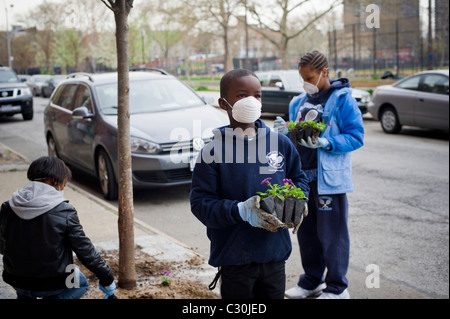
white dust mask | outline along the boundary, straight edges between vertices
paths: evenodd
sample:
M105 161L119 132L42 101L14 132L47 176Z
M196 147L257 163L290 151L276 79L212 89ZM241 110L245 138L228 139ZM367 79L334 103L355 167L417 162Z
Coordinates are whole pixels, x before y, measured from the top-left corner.
M314 85L305 81L304 84L304 88L307 94L312 95L317 94L319 92L319 88L317 86L319 83L321 79L322 73L324 72L321 72L318 80L316 84L317 85Z
M232 110L232 115L235 120L240 123L247 124L255 122L256 120L260 118L261 114L262 105L260 101L258 101L254 96L250 96L239 100L233 105Z

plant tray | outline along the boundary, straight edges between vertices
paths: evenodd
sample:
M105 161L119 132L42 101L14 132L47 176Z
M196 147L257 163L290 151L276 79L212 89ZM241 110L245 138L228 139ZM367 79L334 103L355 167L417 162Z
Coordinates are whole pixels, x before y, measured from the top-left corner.
M303 219L303 214L304 206L306 199L287 198L286 197L284 201L277 197L270 196L260 201L260 208L269 213L275 216L285 224L285 228L293 228L301 223Z
M312 143L315 144L321 133L321 131L308 125L303 126L301 125L297 125L296 127L289 129L289 135L294 145L300 144L302 139L306 142L308 137L311 137Z

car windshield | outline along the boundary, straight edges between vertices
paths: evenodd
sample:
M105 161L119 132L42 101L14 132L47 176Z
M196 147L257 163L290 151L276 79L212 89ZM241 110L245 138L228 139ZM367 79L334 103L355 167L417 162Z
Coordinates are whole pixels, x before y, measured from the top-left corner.
M288 83L288 87L291 89L296 89L303 88L303 82L298 72L288 72L290 73L286 73L286 78Z
M19 82L19 80L14 72L13 72L9 70L3 70L5 71L0 71L0 83L14 83Z
M159 112L182 108L204 105L203 100L190 90L182 83L176 79L160 79L156 80L130 81L130 114ZM100 108L103 113L107 115L117 115L117 83L98 86L96 89L100 104Z

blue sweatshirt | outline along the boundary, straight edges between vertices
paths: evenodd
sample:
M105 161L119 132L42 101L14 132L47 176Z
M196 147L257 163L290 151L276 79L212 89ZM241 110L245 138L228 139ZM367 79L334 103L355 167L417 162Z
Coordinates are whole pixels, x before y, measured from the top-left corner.
M201 152L194 169L190 197L191 209L193 213L207 228L207 234L211 244L209 264L215 267L227 265L240 265L252 263L262 263L282 261L288 258L292 249L289 232L285 228L273 233L262 229L252 227L249 223L242 220L239 214L237 204L257 194L267 190L267 185L260 182L269 176L272 184L282 185L283 179L289 178L308 195L309 191L308 181L301 167L301 161L297 151L288 138L281 134L272 131L260 120L256 120L256 124L258 131L256 136L252 138L246 138L238 134L232 134L233 130L228 126L222 127L214 131L214 139Z

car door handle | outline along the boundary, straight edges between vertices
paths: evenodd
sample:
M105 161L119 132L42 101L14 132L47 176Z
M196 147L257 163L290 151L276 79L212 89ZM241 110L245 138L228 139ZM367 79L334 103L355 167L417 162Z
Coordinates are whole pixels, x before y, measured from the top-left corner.
M419 102L425 102L425 99L421 98L419 98Z

